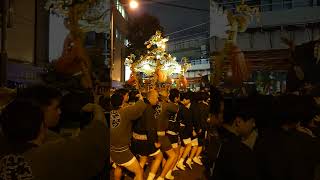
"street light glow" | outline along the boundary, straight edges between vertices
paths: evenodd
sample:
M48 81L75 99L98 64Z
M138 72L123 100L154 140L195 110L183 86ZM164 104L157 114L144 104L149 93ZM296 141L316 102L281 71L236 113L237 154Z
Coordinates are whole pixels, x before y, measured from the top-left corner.
M138 4L139 5L137 1L135 0L131 0L129 5L131 9L135 9L138 8Z

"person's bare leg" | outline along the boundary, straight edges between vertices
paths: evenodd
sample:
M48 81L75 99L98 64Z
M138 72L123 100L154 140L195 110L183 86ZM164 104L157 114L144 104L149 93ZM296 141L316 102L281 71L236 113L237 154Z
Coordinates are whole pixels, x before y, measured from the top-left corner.
M126 168L130 171L134 173L135 175L135 176L134 180L143 180L143 170L138 161L135 159L133 163L131 165L124 167Z
M197 151L198 146L193 146L191 152L190 156L189 157L186 162L186 164L190 167L188 168L192 169L192 165L191 167L192 163L192 160L194 157Z
M159 178L157 179L164 179L164 178L170 169L172 165L173 164L176 157L177 156L174 150L173 149L169 149L171 150L166 151L166 153L168 157L168 158L163 169Z
M180 154L179 150L180 152L180 148L179 146L175 148L173 148L173 149L176 155L174 159L174 161L171 166L170 169L166 175L166 178L169 179L174 179L173 175L172 177L172 172L178 160L178 155Z
M143 170L144 168L144 167L148 159L148 157L146 156L140 156L139 163L142 168Z
M114 176L115 180L121 180L122 175L122 171L121 167L117 166L114 171Z
M184 152L185 148L184 146L180 146L180 148L178 160L181 159L182 156Z
M191 152L190 157L189 155L189 159L191 159L191 160L195 157L198 147L199 146L193 146Z
M199 157L200 153L201 154L203 147L202 146L198 146L197 151L194 158L192 160L196 163L200 165L204 165L203 164L200 158Z
M185 148L183 148L185 147L180 145L179 148L180 146L179 155L179 156L175 165L173 171L178 170L178 164L183 154ZM179 168L183 170L185 169L181 168ZM183 166L183 163L182 164Z
M178 155L180 154L180 147L176 147L178 148L174 148L174 150L176 154L177 155L173 164L171 168L171 170L174 168L179 159Z
M201 154L203 147L202 146L198 146L197 151L195 157L197 157Z
M159 153L153 157L155 158L152 163L148 177L148 179L146 180L153 180L159 168L163 158L163 155L162 152Z
M188 143L185 147L183 152L181 153L182 155L180 159L179 157L179 160L177 164L177 167L182 170L185 170L184 162L186 158L189 154L191 150L192 146L191 143Z
M189 144L187 144L183 153L182 158L182 159L186 159L186 158L189 154L192 148L192 146L190 142Z
M166 158L165 160L164 156L161 163L163 169L166 163Z

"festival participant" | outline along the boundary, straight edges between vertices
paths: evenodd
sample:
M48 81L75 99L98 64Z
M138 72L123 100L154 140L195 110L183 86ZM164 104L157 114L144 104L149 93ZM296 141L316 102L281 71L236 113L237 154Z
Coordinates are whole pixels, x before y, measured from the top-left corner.
M166 132L168 129L169 119L170 113L177 113L178 109L178 105L172 102L162 101L160 102L159 102L156 108L156 118L159 124L158 125L158 130L157 135L158 133L159 142L162 146L160 148L162 152L165 152L168 157L160 175L157 179L158 180L164 180L165 177L171 168L174 163L175 159L177 155L173 149L170 141L168 135L167 137Z
M112 165L113 169L114 167L114 176L115 180L121 180L122 176L122 169L121 167L116 165L116 163L112 162L111 161ZM128 105L134 105L139 99L139 97L137 97L137 94L139 94L139 91L135 90L136 91L131 91L127 94L129 94L129 98ZM125 89L120 89L116 91L114 91L114 93L118 93L124 97L124 99L123 104L125 104L124 107L127 106L126 101L127 98L126 97L127 90ZM124 93L124 96L123 95ZM110 125L110 122L109 123Z
M182 93L180 97L181 102L179 108L178 118L180 122L180 129L181 127L180 134L180 138L182 141L182 146L180 150L181 157L180 157L178 162L176 166L181 170L185 170L184 162L186 157L188 156L190 152L192 147L191 140L193 128L192 119L192 112L190 108L191 104L191 100L192 93L190 92L186 92L188 93Z
M200 165L203 165L200 154L202 152L205 139L205 135L207 131L207 121L209 117L209 105L207 101L209 98L207 93L206 92L202 92L198 95L200 95L199 102L198 101L200 115L199 126L200 124L200 129L197 134L198 134L198 137L199 145L197 149L197 151L194 158L193 157L193 161Z
M192 135L192 140L191 145L192 143L192 149L189 157L186 162L186 163L191 170L192 168L193 161L197 163L197 164L201 164L200 163L195 157L196 154L198 149L199 143L199 135L201 135L202 131L200 124L201 116L199 106L200 95L197 91L197 93L194 93L190 109L191 109L192 113L193 129Z
M160 144L158 143L157 128L157 122L154 115L155 113L153 106L157 105L158 101L158 93L156 90L152 90L147 94L147 98L145 100L147 107L143 114L141 118L138 119L133 128L133 140L131 144L131 148L134 153L140 156L139 162L143 169L149 157L154 157L154 158L147 180L153 180L160 165L163 157L162 153L159 148L160 148Z
M176 155L175 160L171 167L171 168L166 175L166 179L174 179L173 175L172 177L172 172L174 168L176 163L177 163L180 152L179 137L180 123L181 122L177 121L177 112L175 113L169 113L169 117L168 130L166 131L166 135L168 136L171 143L172 147L175 152ZM180 99L180 94L179 90L175 89L171 89L170 91L169 98L169 102L173 104L178 104L178 103Z
M135 96L140 93L138 92L140 91L135 90L133 90L129 92L129 99L128 104L131 105L135 104L135 103L140 99Z
M129 90L124 88L122 88L117 90L113 93L121 94L119 95L123 96L123 106L125 107L129 105Z
M120 94L116 93L111 96L111 103L114 109L110 113L110 151L111 159L119 166L124 167L135 174L135 180L143 180L143 170L139 164L138 160L135 157L131 152L129 148L131 136L132 121L133 121L141 117L147 106L143 101L143 97L139 93L138 95L140 100L134 105L126 107L123 107L124 98Z

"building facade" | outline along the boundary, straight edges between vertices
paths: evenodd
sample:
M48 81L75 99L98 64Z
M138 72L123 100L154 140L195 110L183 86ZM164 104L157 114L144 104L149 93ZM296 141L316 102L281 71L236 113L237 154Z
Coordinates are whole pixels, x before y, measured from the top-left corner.
M21 86L22 84L34 82L39 80L39 75L42 71L41 67L49 61L48 56L49 28L49 24L48 20L49 14L44 8L44 1L34 0L27 1L21 0L17 0L8 2L10 3L9 10L9 17L10 25L7 30L7 38L8 67L7 79L8 79L9 86Z
M268 72L275 74L286 74L291 66L288 62L290 54L288 47L285 43L282 42L281 38L285 37L294 42L295 45L300 45L307 42L314 41L320 38L320 0L247 0L246 4L259 7L260 11L260 21L254 18L244 33L238 33L237 44L244 53L247 60L251 66L253 73L253 78L257 76L257 73ZM213 56L222 49L224 44L225 32L228 28L226 25L228 24L225 14L223 16L224 10L234 10L239 1L221 1L212 0L210 8L210 53ZM285 84L285 82L280 82L280 84Z
M12 83L18 84L26 82L39 81L39 74L43 72L43 66L59 58L62 54L64 41L69 32L65 27L63 17L51 14L44 8L46 1L34 0L16 0L10 2L10 26L7 31L7 47L9 59L8 66L8 80ZM108 0L106 7L107 16L104 18L108 20L105 24L110 29L111 11L113 15L114 25L114 60L110 63L111 54L110 49L111 44L110 39L111 31L95 33L94 31L86 33L86 37L85 46L92 61L94 67L99 68L111 63L111 79L118 82L124 82L124 62L126 46L128 43L127 39L128 27L128 15L123 4L125 0ZM102 76L110 76L109 73L103 72Z
M124 63L126 56L126 51L128 43L127 34L128 36L128 23L129 19L128 14L126 8L127 1L123 0L112 0L113 6L116 8L113 8L114 28L114 38L113 36L114 42L114 60L112 64L112 70L111 72L112 76L112 80L118 82L124 82L125 80L125 68Z
M190 89L198 90L200 88L202 77L210 75L209 49L209 45L208 34L205 33L201 36L194 36L191 38L180 38L180 40L169 40L168 45L167 51L175 57L176 57L178 62L184 57L188 58L188 62L192 65L190 69L185 73L185 77L187 78ZM176 76L173 77L176 78Z

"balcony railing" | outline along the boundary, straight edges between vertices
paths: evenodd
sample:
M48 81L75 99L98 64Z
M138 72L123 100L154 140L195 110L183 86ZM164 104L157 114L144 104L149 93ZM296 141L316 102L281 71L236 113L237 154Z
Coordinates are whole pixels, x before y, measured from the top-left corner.
M207 59L198 59L196 60L192 60L190 61L191 65L196 65L205 64L209 64L209 60Z

